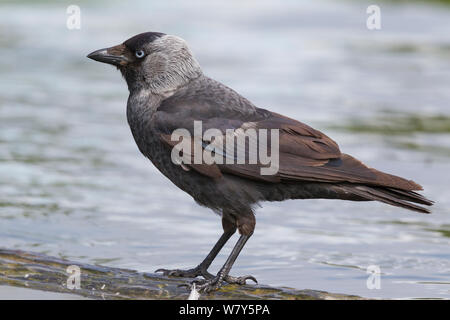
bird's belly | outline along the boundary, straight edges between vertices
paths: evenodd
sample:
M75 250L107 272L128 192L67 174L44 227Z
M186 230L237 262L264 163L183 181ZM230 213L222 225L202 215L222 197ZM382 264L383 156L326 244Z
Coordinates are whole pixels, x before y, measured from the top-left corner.
M136 141L140 150L146 157L150 159L157 169L179 188L192 196L197 203L212 209L217 212L223 209L239 212L248 211L251 206L258 201L263 200L260 193L251 181L232 176L225 175L219 179L213 179L203 175L191 169L185 169L179 165L172 162L171 155L171 149L158 139L151 138L144 141ZM148 137L150 135L143 135Z
M155 166L159 171L178 187L192 196L196 201L204 202L200 200L209 197L214 198L215 183L210 178L203 176L192 170L187 170L172 161L170 148L158 139L151 138L144 141L136 141L140 150Z

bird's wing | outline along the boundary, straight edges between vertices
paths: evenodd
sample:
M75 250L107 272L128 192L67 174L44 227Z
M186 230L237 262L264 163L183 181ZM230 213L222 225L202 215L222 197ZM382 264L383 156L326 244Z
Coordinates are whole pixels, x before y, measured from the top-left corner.
M190 164L183 165L204 175L217 179L226 174L235 175L255 180L275 183L280 182L298 182L302 181L362 183L372 185L391 187L406 190L421 190L421 187L412 181L378 171L365 165L349 155L341 153L337 144L331 138L303 123L276 113L255 107L247 100L225 86L213 82L196 88L187 88L173 97L164 101L152 119L159 131L160 139L172 149L181 140L174 140L172 136L173 131L181 128L187 130L192 137L191 152L185 152L184 156L192 158ZM194 163L194 147L196 143L203 150L212 150L222 158L222 163ZM276 143L274 139L278 140L278 164L270 174L263 174L263 169L274 165L276 154L271 154L272 144ZM257 162L250 162L251 154L255 154L249 146L253 144L257 146ZM194 130L194 121L201 121L201 134L196 137ZM227 130L233 129L232 135L235 139L232 146L227 143ZM262 154L272 157L272 163L264 162L258 157ZM212 138L204 135L208 129L217 129ZM245 153L245 164L239 164L237 157ZM262 131L266 131L267 140L262 141ZM272 136L273 129L278 132L278 139ZM249 129L255 130L256 135L249 134Z

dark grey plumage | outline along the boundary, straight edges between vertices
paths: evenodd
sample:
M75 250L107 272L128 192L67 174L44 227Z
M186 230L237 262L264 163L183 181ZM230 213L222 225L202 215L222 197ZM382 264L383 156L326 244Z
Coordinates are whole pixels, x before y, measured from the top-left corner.
M136 36L115 47L98 50L88 56L92 59L116 65L127 82L130 93L127 105L127 118L134 138L141 152L168 178L181 189L191 195L196 202L222 215L223 235L206 259L196 268L188 270L162 270L166 275L193 276L202 275L206 279L199 287L206 291L220 287L222 280L233 283L244 283L251 276L235 278L228 275L231 266L245 243L252 234L255 226L253 207L261 201L281 201L287 199L306 199L317 198L362 201L375 200L416 211L426 213L430 211L413 203L432 205L431 201L412 191L422 189L417 183L369 168L351 156L341 153L337 144L324 134L300 122L257 107L230 88L205 76L184 41L180 38L159 33L145 33ZM261 165L216 164L178 165L171 160L171 151L175 143L168 138L175 129L184 128L193 133L193 122L201 119L204 131L210 128L217 128L225 135L225 130L251 127L257 129L279 129L280 157L278 173L271 176L260 175ZM221 248L237 228L242 235L231 255L217 276L212 276L206 270Z

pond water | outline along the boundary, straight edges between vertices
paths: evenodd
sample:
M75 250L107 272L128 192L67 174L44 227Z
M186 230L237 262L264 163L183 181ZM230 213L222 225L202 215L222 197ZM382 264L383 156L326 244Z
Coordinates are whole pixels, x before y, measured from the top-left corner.
M424 195L436 201L432 215L424 215L377 203L357 203L327 200L301 200L264 204L257 212L257 228L232 270L233 275L252 274L263 284L304 288L382 298L450 298L450 105L450 8L417 3L397 5L381 4L382 30L370 31L366 28L366 1L286 1L222 2L140 1L126 3L117 1L77 2L81 9L81 30L66 29L66 2L3 2L0 10L0 247L29 250L85 262L152 272L158 268L193 267L201 261L221 234L220 219L209 210L200 207L158 172L139 152L132 138L125 116L127 88L118 71L109 66L93 62L85 57L90 51L120 43L134 34L150 30L179 35L187 40L206 74L232 87L258 105L303 121L326 133L339 143L342 151L353 155L372 167L412 179L424 185ZM367 266L379 266L381 270L381 289L367 288ZM214 264L212 271L218 270L236 240L235 235Z

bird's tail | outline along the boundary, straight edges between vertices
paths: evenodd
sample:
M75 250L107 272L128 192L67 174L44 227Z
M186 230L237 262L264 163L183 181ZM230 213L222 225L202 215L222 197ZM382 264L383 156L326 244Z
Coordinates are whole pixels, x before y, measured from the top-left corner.
M431 206L434 202L415 192L393 188L362 185L344 185L339 187L344 188L344 191L357 196L365 200L373 200L378 201L395 206L400 207L414 211L428 214L431 213L428 209L416 204Z

